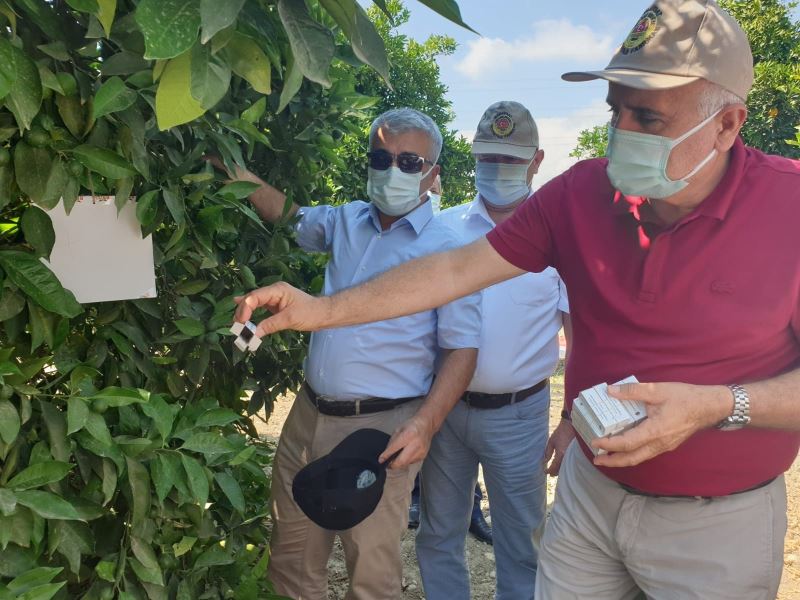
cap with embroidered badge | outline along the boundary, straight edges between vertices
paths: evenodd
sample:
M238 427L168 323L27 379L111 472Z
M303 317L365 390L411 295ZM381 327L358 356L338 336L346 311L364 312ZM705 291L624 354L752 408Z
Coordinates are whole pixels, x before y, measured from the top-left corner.
M489 106L483 114L480 121L472 143L472 154L495 154L506 155L529 160L533 158L538 148L539 142L538 129L530 111L521 104L513 101L500 101Z
M754 76L752 52L746 35L734 18L719 6L715 0L658 0L644 12L605 69L597 71L569 72L561 76L566 81L586 81L601 78L614 83L640 89L670 89L703 79L721 86L745 100L752 85Z
M386 477L386 468L391 459L382 464L377 460L388 444L390 437L387 433L364 427L348 435L328 454L308 464L296 474L292 484L293 499L310 520L323 528L338 531L349 529L364 520L375 510L382 496Z

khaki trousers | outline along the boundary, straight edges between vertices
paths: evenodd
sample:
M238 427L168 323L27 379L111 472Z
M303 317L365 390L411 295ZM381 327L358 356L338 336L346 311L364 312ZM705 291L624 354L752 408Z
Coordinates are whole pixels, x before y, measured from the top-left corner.
M782 571L784 538L787 526L785 482L782 476L761 489L714 499L686 499L650 498L629 493L597 471L573 441L561 466L553 511L547 523L540 550L536 589L536 600L622 600L645 597L656 600L770 600L776 597Z
M401 538L407 527L411 489L420 464L398 470L389 468L382 498L375 511L361 523L346 531L336 532L321 528L306 517L293 499L291 488L294 475L307 464L328 453L348 434L362 428L374 428L390 434L416 412L422 400L408 402L392 410L371 414L348 417L335 417L319 413L301 389L284 425L273 465L271 558L268 576L274 584L276 592L297 600L327 600L327 564L336 534L342 540L350 582L346 600L395 600L401 598L402 565L401 552Z

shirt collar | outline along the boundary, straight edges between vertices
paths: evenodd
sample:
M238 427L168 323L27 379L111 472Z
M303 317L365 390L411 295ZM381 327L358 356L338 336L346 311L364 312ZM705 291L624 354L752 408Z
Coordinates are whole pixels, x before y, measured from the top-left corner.
M426 200L409 213L400 218L389 227L389 232L405 222L409 224L414 230L416 235L419 235L422 230L433 217L433 211L430 201ZM370 201L365 209L369 213L372 223L379 232L383 230L380 222L378 209Z
M707 216L721 221L725 219L743 175L746 151L742 138L738 136L729 154L729 163L725 174L716 187L693 211L694 216ZM622 215L631 214L638 220L645 221L653 221L654 219L648 216L648 212L646 205L646 197L626 196L615 189L613 199L613 209L616 214Z

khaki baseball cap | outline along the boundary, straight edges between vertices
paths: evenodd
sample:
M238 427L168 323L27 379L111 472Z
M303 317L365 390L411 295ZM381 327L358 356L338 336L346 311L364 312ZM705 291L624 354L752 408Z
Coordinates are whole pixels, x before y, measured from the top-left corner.
M489 106L483 114L480 121L472 143L472 154L501 154L529 160L533 158L538 148L539 140L537 126L530 112L522 104L512 101L500 101Z
M569 81L585 81L599 78L633 88L658 90L682 86L701 78L717 84L745 100L753 82L753 59L748 39L736 20L713 0L659 0L646 10L612 58L607 67L601 71L571 72L562 75L563 79Z

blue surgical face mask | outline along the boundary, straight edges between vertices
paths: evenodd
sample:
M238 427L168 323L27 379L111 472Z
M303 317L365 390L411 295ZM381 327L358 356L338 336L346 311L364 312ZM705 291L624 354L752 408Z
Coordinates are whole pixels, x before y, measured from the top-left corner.
M716 148L712 150L701 162L684 177L674 180L668 178L666 170L672 149L707 125L721 111L718 111L679 137L674 139L656 135L621 130L609 125L607 154L608 158L607 174L612 185L623 194L631 196L641 196L654 199L666 198L679 192L688 185L688 180L702 169L716 154Z
M370 199L377 209L385 215L394 216L402 216L412 211L420 202L420 182L430 171L433 167L424 173L404 173L397 166L392 166L385 170L378 170L368 167L368 177L367 192Z
M477 161L476 166L476 172L475 181L478 192L486 201L496 206L505 206L525 198L530 195L531 190L528 181L528 170L531 163L519 164L512 164L481 161Z

